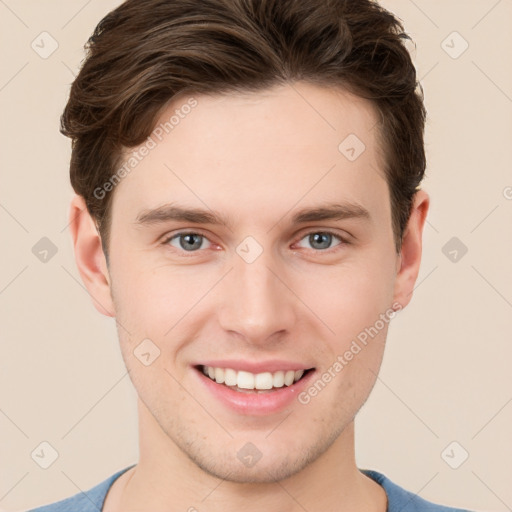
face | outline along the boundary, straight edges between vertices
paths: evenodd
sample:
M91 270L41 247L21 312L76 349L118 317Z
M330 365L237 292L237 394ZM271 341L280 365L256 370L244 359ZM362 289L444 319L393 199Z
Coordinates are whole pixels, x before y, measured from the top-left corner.
M396 303L395 282L400 261L394 247L388 186L383 175L383 161L376 137L377 116L369 102L346 93L301 83L246 95L195 96L186 109L188 97L167 107L157 125L167 122L177 109L181 113L169 133L156 129L143 157L115 188L112 206L109 279L123 357L137 392L149 414L165 433L195 464L214 476L238 482L264 482L293 475L320 457L350 425L372 389L381 362L388 325ZM303 375L294 385L282 381L298 376ZM252 385L273 389L249 390Z

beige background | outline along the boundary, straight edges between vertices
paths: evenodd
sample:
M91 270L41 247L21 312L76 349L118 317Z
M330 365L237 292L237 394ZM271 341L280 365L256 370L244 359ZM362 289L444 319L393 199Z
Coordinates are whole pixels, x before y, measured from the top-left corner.
M512 0L451 1L389 0L382 2L402 19L418 46L414 58L424 87L429 118L427 130L428 171L424 186L433 201L425 232L424 257L413 301L393 322L380 378L356 422L358 466L379 470L401 485L427 499L482 511L512 510L512 387L511 383L512 243ZM120 2L113 0L66 1L0 0L0 17L3 63L0 73L0 101L2 112L2 186L0 194L1 251L0 293L2 352L0 379L0 509L21 510L57 500L87 489L137 460L138 448L135 394L120 356L114 322L96 312L75 268L67 219L71 189L68 178L69 141L57 132L70 83L83 57L82 46L99 20ZM60 456L48 469L43 469L30 457L43 440L51 444ZM58 49L44 60L30 45L45 30L58 42ZM41 237L49 237L58 252L44 264L31 251ZM443 247L454 236L469 249L456 263L443 254ZM441 455L451 442L459 442L446 460L459 461L465 449L470 457L457 469L450 468ZM457 58L464 41L451 33L456 30L470 46Z

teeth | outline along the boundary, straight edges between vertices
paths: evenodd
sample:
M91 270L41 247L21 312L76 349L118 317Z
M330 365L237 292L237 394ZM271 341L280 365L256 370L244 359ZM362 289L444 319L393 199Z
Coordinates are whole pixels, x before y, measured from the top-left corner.
M284 386L284 380L285 372L283 371L278 371L273 374L273 387L279 388Z
M226 368L225 371L225 384L228 386L236 386L237 384L237 373L236 371L232 369Z
M254 380L255 384L254 385L255 389L272 389L273 385L273 378L272 373L268 372L264 372L266 373L261 373L256 375Z
M224 369L220 368L215 368L215 374L214 379L215 379L217 383L224 383L225 378L225 374Z
M289 386L300 379L304 375L304 370L288 371L266 372L255 374L244 371L238 371L228 368L219 368L203 366L202 371L206 376L220 384L224 384L228 386L251 390L253 389L262 390L269 390L273 388L280 388L284 386Z
M255 379L255 378L254 374L247 372L243 371L239 371L237 374L237 385L239 388L246 389L254 389Z
M286 386L290 386L293 383L295 375L295 373L292 369L292 371L287 371L285 374L284 379L284 383Z

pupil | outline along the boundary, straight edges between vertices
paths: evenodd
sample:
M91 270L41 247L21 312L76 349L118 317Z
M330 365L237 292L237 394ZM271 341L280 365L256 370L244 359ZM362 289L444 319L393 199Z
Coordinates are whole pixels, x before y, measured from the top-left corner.
M330 243L330 239L331 235L327 233L316 233L312 235L311 234L313 241L311 242L312 244L319 243L322 245L321 239L323 236L324 240L324 243L322 247L318 247L324 249L329 247Z
M188 249L192 248L195 249L200 247L201 245L201 237L200 235L190 234L185 234L187 235L182 235L182 236L181 240L185 240L185 246L182 242L180 245L181 245L183 249ZM194 237L196 240L195 244L194 242Z

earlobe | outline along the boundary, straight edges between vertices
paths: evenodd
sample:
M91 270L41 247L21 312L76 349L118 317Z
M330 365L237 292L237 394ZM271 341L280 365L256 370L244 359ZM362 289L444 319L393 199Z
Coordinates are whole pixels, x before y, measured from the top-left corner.
M425 222L429 207L430 201L428 194L424 191L420 189L415 193L411 214L407 226L404 233L401 252L399 259L399 267L395 282L394 297L394 302L399 303L402 309L410 302L418 275L420 267L422 251L422 235Z
M115 317L115 311L110 288L110 279L100 237L95 224L86 207L84 197L75 194L71 202L69 216L69 225L72 237L76 264L83 282L86 287L97 310L106 316Z

